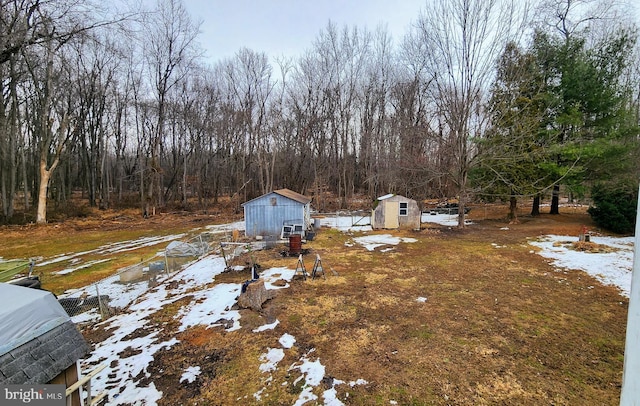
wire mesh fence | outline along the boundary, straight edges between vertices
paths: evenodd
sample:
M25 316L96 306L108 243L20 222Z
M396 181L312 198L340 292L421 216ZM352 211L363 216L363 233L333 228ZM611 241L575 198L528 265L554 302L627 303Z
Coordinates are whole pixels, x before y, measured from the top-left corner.
M226 242L232 240L234 236L231 230L224 229L203 232L189 239L173 241L167 245L162 254L118 270L110 276L83 288L68 291L58 297L59 302L75 323L80 324L90 324L99 322L117 313L164 280L173 276L188 265L213 252L223 253L222 247ZM225 254L230 262L238 256L246 253L251 250L240 243L239 250Z

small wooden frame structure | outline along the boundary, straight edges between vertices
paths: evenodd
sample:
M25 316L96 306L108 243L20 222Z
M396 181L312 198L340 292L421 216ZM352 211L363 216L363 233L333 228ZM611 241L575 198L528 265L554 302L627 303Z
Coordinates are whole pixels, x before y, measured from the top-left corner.
M86 392L86 399L85 406L93 406L99 404L107 394L106 390L100 393L95 397L92 397L91 390L91 379L101 371L106 368L106 364L101 364L91 372L67 388L65 392L67 406L73 406L73 395L77 392L76 396L80 396L82 387Z

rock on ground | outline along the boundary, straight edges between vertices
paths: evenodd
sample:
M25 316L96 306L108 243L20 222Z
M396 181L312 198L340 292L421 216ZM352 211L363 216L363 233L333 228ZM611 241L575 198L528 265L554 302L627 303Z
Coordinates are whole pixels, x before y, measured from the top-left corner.
M242 308L250 308L256 311L260 311L262 308L262 304L268 300L272 299L275 295L275 291L267 290L263 280L259 280L248 284L245 291L238 297L238 305Z

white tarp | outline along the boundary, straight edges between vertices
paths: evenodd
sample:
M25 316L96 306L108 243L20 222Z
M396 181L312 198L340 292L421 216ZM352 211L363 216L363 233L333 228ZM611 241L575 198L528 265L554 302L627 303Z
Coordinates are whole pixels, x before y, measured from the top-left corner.
M56 299L53 294L47 291L17 286L0 282L0 355L4 354L46 332L71 319Z

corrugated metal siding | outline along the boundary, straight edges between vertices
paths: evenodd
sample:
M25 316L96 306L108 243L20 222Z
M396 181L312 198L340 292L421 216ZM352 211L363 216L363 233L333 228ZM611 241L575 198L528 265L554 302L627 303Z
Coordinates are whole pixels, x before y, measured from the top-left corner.
M305 210L308 211L309 205L305 205L272 192L252 200L244 204L245 225L246 229L245 234L251 237L258 235L279 235L285 222L289 223L302 224L308 227L308 221L305 221ZM272 199L275 199L275 205L272 204Z

